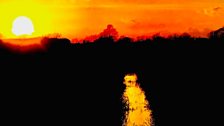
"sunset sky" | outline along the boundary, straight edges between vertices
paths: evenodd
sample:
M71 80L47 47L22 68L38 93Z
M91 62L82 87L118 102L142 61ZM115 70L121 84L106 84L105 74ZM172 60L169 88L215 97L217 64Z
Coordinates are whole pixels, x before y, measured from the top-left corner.
M167 34L187 32L196 36L205 36L210 30L214 30L224 26L224 0L145 0L47 0L0 0L0 33L2 38L17 38L12 32L12 22L19 16L25 16L31 19L33 23L35 31L31 37L41 36L49 34L58 33L63 34L61 35L70 39L75 38L83 38L83 37L100 33L108 24L112 24L116 28L120 35L124 35L133 37L145 35L149 35L160 32L162 34Z

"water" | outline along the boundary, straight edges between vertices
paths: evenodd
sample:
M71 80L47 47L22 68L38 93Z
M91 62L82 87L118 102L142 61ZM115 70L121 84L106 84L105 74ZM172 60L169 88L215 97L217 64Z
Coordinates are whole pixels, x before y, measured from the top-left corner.
M135 74L127 74L124 78L124 83L126 86L126 88L124 92L122 97L125 104L125 115L123 122L123 126L151 126L153 125L152 112L149 108L149 103L146 98L145 93L142 89L137 82L137 75Z

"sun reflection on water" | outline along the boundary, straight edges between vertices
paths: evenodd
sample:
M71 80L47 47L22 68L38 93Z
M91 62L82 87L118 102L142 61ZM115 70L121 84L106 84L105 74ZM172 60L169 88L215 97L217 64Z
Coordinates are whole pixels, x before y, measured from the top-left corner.
M125 104L125 117L123 121L123 126L151 126L153 125L152 116L152 112L149 108L149 103L146 98L144 91L142 90L140 86L137 82L137 75L133 73L134 74L127 74L124 78L124 82L123 82L126 86L126 88L124 92L122 97Z

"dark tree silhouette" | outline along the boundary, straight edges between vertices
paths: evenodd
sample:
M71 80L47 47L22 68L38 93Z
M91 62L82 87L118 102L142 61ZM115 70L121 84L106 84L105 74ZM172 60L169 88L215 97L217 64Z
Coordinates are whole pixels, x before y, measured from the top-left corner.
M167 38L163 37L158 34L150 38L139 41L135 41L131 38L125 37L115 40L113 36L117 34L111 25L103 32L107 35L99 38L92 42L87 41L82 44L77 44L71 43L67 38L44 38L41 42L46 49L39 52L22 54L12 53L1 40L0 43L0 81L3 97L1 104L6 112L4 117L9 116L10 120L26 122L31 119L34 122L47 122L50 124L61 124L65 125L65 122L75 125L87 125L87 120L91 125L104 126L117 126L122 125L122 108L121 96L124 89L123 80L123 75L128 72L138 73L141 78L141 85L144 89L151 106L155 122L155 126L166 125L180 125L184 123L198 125L202 125L201 122L209 123L210 121L214 124L213 116L216 117L214 111L219 112L220 107L216 104L222 99L221 94L223 92L221 86L224 82L222 74L224 70L223 52L224 48L223 39L223 28L216 31L212 32L210 38L193 38L187 34L172 36ZM197 122L191 122L194 118ZM202 120L197 117L201 116Z
M213 31L210 33L210 38L213 39L224 39L224 28L220 28L220 29Z
M104 31L100 33L100 37L111 37L115 40L117 40L119 35L117 31L113 26L114 25L109 24L108 26L107 24L107 27Z

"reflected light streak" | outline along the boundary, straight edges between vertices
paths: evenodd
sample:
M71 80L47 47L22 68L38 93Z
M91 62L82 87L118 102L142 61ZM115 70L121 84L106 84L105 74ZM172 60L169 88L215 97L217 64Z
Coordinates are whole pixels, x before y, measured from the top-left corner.
M127 74L124 78L124 82L123 82L126 86L126 88L124 92L122 97L125 104L125 108L126 110L125 114L125 118L123 121L123 126L152 126L153 124L152 116L152 112L149 108L149 103L146 99L145 93L144 92L141 88L137 82L137 75L135 74Z

